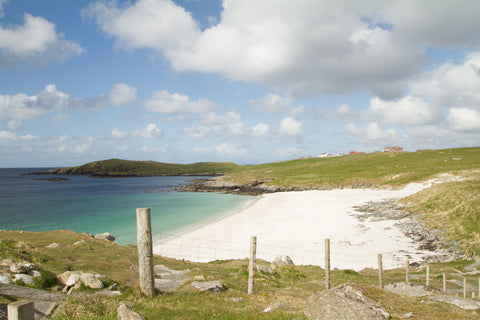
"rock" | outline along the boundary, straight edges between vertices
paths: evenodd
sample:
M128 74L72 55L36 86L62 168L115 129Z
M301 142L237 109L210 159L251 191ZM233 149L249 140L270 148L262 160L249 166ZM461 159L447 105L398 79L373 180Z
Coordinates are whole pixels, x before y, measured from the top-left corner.
M432 287L419 284L411 283L400 282L398 283L389 284L384 287L385 290L391 292L401 295L415 297L430 295L435 294L433 293L441 292L439 289Z
M79 245L87 242L85 240L81 240L79 241L78 241L72 244L75 245L73 246Z
M192 282L191 286L200 291L200 292L209 291L219 292L222 291L227 290L227 289L223 284L221 281L216 280L216 281L199 282L197 281Z
M256 268L257 266L257 271L260 272L267 274L274 274L276 273L273 268L269 266L257 265Z
M94 236L93 235L86 232L82 232L81 234L80 232L80 235L86 237L90 238L94 238Z
M14 263L10 265L10 268L9 268L12 273L21 274L25 274L29 272L29 270L27 266L21 263Z
M453 296L447 295L439 295L431 297L431 299L437 301L444 302L455 305L463 309L470 310L475 310L480 309L480 302L468 299Z
M165 293L172 292L181 286L182 282L183 281L179 281L172 279L154 279L154 286L157 291L161 293Z
M108 286L108 290L115 291L119 290L120 289L120 285L117 283L112 284L109 288Z
M92 274L90 273L81 273L80 278L80 279L84 285L93 289L100 289L104 287L103 283Z
M406 319L410 318L414 316L414 313L413 312L409 312L402 316L402 319Z
M270 304L261 312L266 313L271 312L279 309L287 311L291 311L291 308L284 304L280 302L274 302Z
M0 284L12 284L11 280L8 274L2 275L4 274L0 274Z
M97 292L100 294L110 297L120 296L122 293L119 291L115 291L104 289L104 290Z
M32 276L25 274L17 274L13 277L15 277L15 281L20 281L27 285L34 285L35 283L34 278Z
M390 319L390 315L375 301L363 295L362 291L365 290L357 283L353 282L349 282L340 285L332 289L318 292L308 298L305 303L304 310L309 319L341 319L345 320L382 319Z
M46 248L56 248L62 245L58 243L51 243L51 244L46 246Z
M119 320L146 320L143 317L134 311L125 304L121 304L117 310L117 316Z
M106 233L97 234L93 237L96 239L102 240L101 239L107 240L113 242L115 241L115 237L109 233L108 232L104 232Z
M271 268L274 269L277 267L289 266L293 266L294 264L291 258L287 256L283 255L281 256L277 256L273 262L271 264Z
M193 279L195 281L204 281L206 280L205 276L201 275L196 275L198 276L194 276Z
M31 270L30 273L30 275L34 278L40 278L41 280L42 276L41 273L39 271L35 270Z
M66 271L61 274L57 275L56 278L58 282L61 286L65 286L67 283L69 279L72 274L76 274L80 275L81 272L77 271Z
M68 287L71 287L76 285L80 280L80 274L78 273L72 273L69 277L65 285Z

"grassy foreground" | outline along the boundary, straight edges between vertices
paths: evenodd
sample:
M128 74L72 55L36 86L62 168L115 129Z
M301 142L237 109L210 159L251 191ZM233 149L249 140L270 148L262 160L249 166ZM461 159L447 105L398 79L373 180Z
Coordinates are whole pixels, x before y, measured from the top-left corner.
M116 297L107 297L90 290L85 290L78 295L72 296L57 309L51 319L117 319L116 311L121 301L130 301L133 305L133 309L148 319L306 319L303 310L304 300L316 291L324 290L324 271L317 266L295 266L282 268L274 275L258 273L256 280L256 295L247 295L248 260L217 261L209 263L195 263L154 256L155 264L162 264L174 270L191 269L189 276L202 275L208 279L222 280L229 290L219 293L209 292L199 293L190 287L191 281L186 281L176 292L158 295L152 298L145 298L139 293L137 269L138 264L136 247L116 245L105 240L95 240L67 230L62 231L36 232L0 231L0 260L27 261L35 263L45 278L37 283L35 287L56 289L55 275L68 270L78 270L105 275L100 279L107 285L116 282L120 284L123 295ZM401 296L377 288L377 271L370 269L366 269L359 272L348 270L334 270L332 274L332 286L349 281L356 281L362 284L365 295L377 301L396 319L402 318L406 313L413 312L416 319L479 319L480 311L463 310L451 305L432 301L425 297L415 298ZM457 261L456 262L435 264L430 267L432 285L438 288L442 287L441 273L447 272L450 279L462 280L458 274L470 261ZM385 271L385 283L401 282L405 280L403 269ZM290 307L292 312L278 311L271 313L262 312L269 304L277 301L282 302ZM424 283L424 268L412 268L410 272L413 281ZM468 276L468 283L475 287L478 283L477 276ZM228 297L243 297L245 301L231 302ZM58 248L45 248L52 242L61 243ZM12 301L12 297L2 297L4 303ZM450 282L449 289L461 289ZM77 245L72 244L82 239L87 242ZM268 265L264 260L257 263Z

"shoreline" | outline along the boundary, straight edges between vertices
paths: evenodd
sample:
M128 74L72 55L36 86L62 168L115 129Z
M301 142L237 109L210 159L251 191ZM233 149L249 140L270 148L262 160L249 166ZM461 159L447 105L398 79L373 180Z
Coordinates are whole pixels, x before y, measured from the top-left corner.
M217 218L213 221L208 221L168 238L156 240L153 245L154 253L168 257L199 262L207 262L215 260L243 259L248 257L250 236L257 236L257 258L272 262L277 255L289 255L296 264L323 266L324 256L324 240L328 238L331 242L331 268L360 270L366 268L377 268L377 254L383 254L385 270L403 266L406 258L413 262L424 263L428 257L436 256L438 260L447 253L441 250L431 251L418 249L417 244L403 233L396 220L379 220L370 219L358 220L363 214L354 208L370 202L399 199L420 191L436 181L428 181L423 183L414 183L398 190L344 189L271 193L263 195L251 201L240 210Z

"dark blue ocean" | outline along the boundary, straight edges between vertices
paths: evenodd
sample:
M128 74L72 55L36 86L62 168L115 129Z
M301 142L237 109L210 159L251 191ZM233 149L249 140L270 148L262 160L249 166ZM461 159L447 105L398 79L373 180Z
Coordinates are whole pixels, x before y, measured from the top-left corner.
M227 194L178 192L171 189L186 184L193 177L140 177L118 178L94 178L82 175L72 176L24 175L33 172L43 171L49 168L24 168L4 169L0 168L0 229L9 230L42 231L48 230L69 229L80 233L85 232L93 234L107 232L113 234L119 244L136 244L136 208L151 207L152 231L154 238L173 233L196 224L210 220L240 209L254 197ZM56 177L70 179L65 181L48 181L35 179Z

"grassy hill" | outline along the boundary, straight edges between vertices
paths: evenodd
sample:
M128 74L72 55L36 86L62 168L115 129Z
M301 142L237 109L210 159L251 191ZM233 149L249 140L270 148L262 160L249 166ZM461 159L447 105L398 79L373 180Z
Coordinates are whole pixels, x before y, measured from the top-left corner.
M424 180L436 174L445 172L458 173L480 169L480 148L459 148L455 149L436 150L416 152L379 153L347 155L341 157L300 159L249 166L240 165L229 162L220 163L210 162L205 162L190 164L174 164L151 161L133 161L114 159L93 162L77 167L55 169L47 172L57 174L89 174L99 176L131 176L154 175L224 175L223 180L241 184L256 180L267 181L266 185L288 188L319 189L325 188L375 186L400 186L410 182Z
M209 162L202 162L184 165L185 164L179 164L165 163L153 161L135 161L116 159L111 159L107 160L97 161L74 167L68 167L49 170L41 173L44 174L86 174L94 176L160 176L169 175L173 176L180 175L212 175L224 174L230 172L235 172L244 168L244 166L225 162L221 163Z

